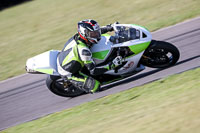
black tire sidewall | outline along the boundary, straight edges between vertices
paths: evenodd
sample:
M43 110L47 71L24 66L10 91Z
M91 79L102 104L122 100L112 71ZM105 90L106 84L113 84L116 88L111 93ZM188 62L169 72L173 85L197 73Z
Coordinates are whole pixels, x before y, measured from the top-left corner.
M48 89L53 93L59 96L66 97L74 97L82 95L84 92L80 90L78 93L73 93L75 94L71 93L66 93L62 91L59 90L59 88L55 88L54 85L58 79L62 78L59 76L48 75L46 79L46 84Z
M177 47L172 44L168 42L161 41L157 41L153 40L152 44L150 45L148 49L164 49L168 51L170 51L173 56L173 58L172 62L171 62L166 66L161 66L163 65L159 66L160 65L156 66L151 65L147 64L143 64L149 67L156 68L164 68L169 67L175 64L178 60L180 56L179 49L178 51ZM147 53L148 55L148 51L147 49Z

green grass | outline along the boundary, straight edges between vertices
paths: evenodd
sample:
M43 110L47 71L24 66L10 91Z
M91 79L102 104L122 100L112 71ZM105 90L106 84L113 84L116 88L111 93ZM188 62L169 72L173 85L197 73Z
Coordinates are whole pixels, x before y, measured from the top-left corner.
M200 75L200 68L192 70L183 73L174 75L139 87L134 88L115 94L87 103L81 105L73 108L52 114L34 121L22 124L3 131L1 133L191 133L200 133L200 83L199 79Z
M186 19L192 18L200 15L200 0L133 0L93 0L95 1L87 0L35 0L4 10L0 12L0 81L20 74L25 73L24 67L27 59L35 55L51 49L62 49L66 41L76 32L77 22L83 19L90 18L97 20L102 25L110 24L116 21L123 23L132 23L142 25L153 31L182 21Z

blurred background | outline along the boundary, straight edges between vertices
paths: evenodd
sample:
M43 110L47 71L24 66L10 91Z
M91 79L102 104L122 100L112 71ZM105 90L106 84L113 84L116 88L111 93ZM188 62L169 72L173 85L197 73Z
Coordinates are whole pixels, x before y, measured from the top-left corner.
M28 1L32 1L30 0L1 0L0 3L0 10L1 10L14 6L22 3Z
M121 23L129 23L141 25L152 31L192 18L196 17L200 15L200 0L128 0L97 0L93 1L87 0L1 0L0 13L0 81L17 75L25 73L25 64L27 59L40 53L53 49L62 49L66 41L77 32L77 22L84 19L95 19L102 26L118 21Z

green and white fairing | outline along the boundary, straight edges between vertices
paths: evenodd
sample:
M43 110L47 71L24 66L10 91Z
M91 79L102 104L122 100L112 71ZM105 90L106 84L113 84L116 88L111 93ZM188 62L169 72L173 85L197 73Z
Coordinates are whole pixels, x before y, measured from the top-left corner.
M136 30L135 34L136 38L127 40L123 38L123 41L115 42L110 41L110 35L106 34L102 35L102 39L100 40L98 44L93 45L91 49L93 58L95 63L98 64L102 63L109 57L111 53L114 48L127 47L131 50L133 54L128 56L123 59L123 62L127 62L126 63L123 67L119 69L117 73L116 73L112 70L106 72L107 74L116 75L121 75L129 73L135 71L138 65L138 63L143 54L145 50L149 45L152 39L152 37L149 31L145 28L137 25L129 24L115 24L114 27L115 32L115 36L119 36L117 35L122 29L129 32L129 29L134 29ZM32 73L43 73L51 75L61 75L58 73L57 66L57 56L59 52L58 50L51 50L31 58L27 60L26 64L26 68L27 72Z
M124 47L128 47L133 53L134 54L123 59L124 62L127 62L122 68L118 70L118 73L115 73L114 70L109 70L111 71L106 72L107 74L118 75L125 74L131 72L135 70L137 66L139 61L143 54L145 50L149 45L152 39L152 37L149 31L145 28L141 26L132 24L116 24L115 26L114 24L115 33L116 31L115 36L123 27L123 30L129 31L130 28L136 29L136 38L128 40L124 39L124 41L123 42L115 43L111 42L110 39L111 36L107 34L104 34L98 44L95 44L91 49L94 61L97 64L103 63L109 56L114 48Z
M101 39L96 45L95 43L91 49L93 59L97 65L98 64L99 64L105 61L109 56L111 51L112 51L112 47L113 43L109 41L110 35L106 34L104 34L101 38Z

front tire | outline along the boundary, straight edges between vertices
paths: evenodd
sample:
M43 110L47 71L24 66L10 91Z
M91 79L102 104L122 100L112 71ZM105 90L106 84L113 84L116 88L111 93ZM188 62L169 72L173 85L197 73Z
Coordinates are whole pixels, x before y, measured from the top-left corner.
M49 90L55 94L59 96L66 97L74 97L82 95L84 92L79 89L78 89L75 87L70 83L67 84L67 88L65 84L67 83L64 83L62 78L58 76L56 76L48 75L46 80L46 84Z
M149 47L145 52L141 60L142 64L149 67L156 68L164 68L172 66L177 62L180 56L179 50L173 45L170 43L162 41L157 41L153 40L150 45Z

